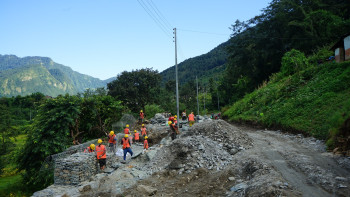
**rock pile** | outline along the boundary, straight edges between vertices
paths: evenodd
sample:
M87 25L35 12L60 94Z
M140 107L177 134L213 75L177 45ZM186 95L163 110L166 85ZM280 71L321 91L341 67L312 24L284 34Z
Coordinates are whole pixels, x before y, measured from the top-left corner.
M165 124L167 119L164 117L165 116L159 113L158 113L150 120L151 122L151 124Z
M162 168L172 170L178 170L179 174L185 173L189 173L195 169L203 167L209 169L221 170L230 163L231 159L230 154L221 148L222 147L212 140L206 137L198 136L192 136L194 137L189 137L177 139L167 146L159 150L154 158L150 161L151 165L147 167L152 169L154 171L162 170Z
M191 127L189 129L185 134L185 136L206 136L212 140L217 142L221 147L232 155L233 155L239 151L253 146L251 138L249 138L247 134L244 133L237 128L222 120L218 120L216 121L205 121L200 124L195 124Z

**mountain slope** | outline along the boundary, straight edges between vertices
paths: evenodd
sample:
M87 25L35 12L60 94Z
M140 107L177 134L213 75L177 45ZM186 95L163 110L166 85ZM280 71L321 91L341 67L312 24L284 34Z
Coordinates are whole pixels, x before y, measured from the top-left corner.
M211 78L218 78L224 71L226 67L225 63L226 63L228 55L227 56L226 48L230 41L226 41L207 53L193 58L190 58L178 64L178 75L179 83L182 84L192 80L195 80L196 76L200 79L199 80L205 83ZM173 66L160 73L162 75L162 79L163 83L171 80L175 80L175 66Z
M75 94L83 91L88 88L106 87L106 81L109 81L110 79L104 81L90 76L79 73L66 66L56 63L49 58L45 57L39 57L37 56L20 58L14 55L0 55L0 96L6 96L27 95L36 92L41 92L46 95L55 96L66 93Z

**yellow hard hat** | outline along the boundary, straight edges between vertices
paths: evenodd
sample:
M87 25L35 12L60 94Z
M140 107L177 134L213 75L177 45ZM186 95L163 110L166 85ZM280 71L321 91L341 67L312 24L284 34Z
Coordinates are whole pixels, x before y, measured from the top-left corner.
M143 112L143 110L140 110L140 112Z
M145 139L148 139L148 136L145 136Z
M138 130L134 130L135 134L137 131Z
M93 144L91 144L90 147L92 150L95 150L95 145Z
M177 118L177 115L173 116L176 118Z
M102 140L100 139L99 138L97 142L100 144L102 143Z
M144 124L141 125L144 126Z
M114 135L114 131L111 131L110 134L111 136Z
M127 138L129 137L128 134L125 134L124 137Z
M128 128L129 126L127 123L126 127Z
M168 121L169 126L171 123L172 125L172 121Z
M177 120L177 118L174 118L174 120Z

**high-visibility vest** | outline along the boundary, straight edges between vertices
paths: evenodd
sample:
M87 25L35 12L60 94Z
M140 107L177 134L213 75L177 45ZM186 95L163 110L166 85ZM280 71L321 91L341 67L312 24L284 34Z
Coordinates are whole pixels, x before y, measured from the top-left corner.
M147 135L146 130L145 126L144 128L143 126L141 129L141 135Z
M125 128L124 131L125 134L130 134L129 131L130 131L129 128Z
M114 134L113 136L109 135L108 136L109 140L107 141L110 143L116 144L116 140L115 139L116 135Z
M135 140L139 140L139 133L135 133L134 136L135 134Z
M146 140L144 140L144 149L148 149L149 148L148 141Z
M129 139L127 138L122 138L123 145L123 149L130 148L130 146Z
M94 152L94 150L92 150L90 146L88 147L84 150L84 153L90 152L89 153Z
M143 119L144 117L144 113L142 111L140 114L140 118Z
M96 151L97 159L101 159L105 159L106 158L106 154L107 153L103 154L106 150L105 146L103 145L99 145L97 146L96 147ZM100 158L100 155L102 155L102 157Z
M194 114L189 114L188 117L189 122L190 121L194 121Z

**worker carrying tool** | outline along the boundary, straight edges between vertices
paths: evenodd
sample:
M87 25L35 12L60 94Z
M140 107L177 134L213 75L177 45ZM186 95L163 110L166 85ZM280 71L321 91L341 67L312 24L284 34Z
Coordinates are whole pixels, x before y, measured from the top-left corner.
M148 136L144 136L146 137L143 139L145 139L144 142L144 149L148 150L149 146L148 142L147 138L148 140Z
M115 153L116 149L116 145L117 139L115 133L114 135L114 131L111 131L108 136L108 140L109 146L111 152Z
M92 144L91 145L87 147L84 151L84 153L90 153L95 152L95 146L96 145Z
M133 153L131 149L131 144L129 140L129 136L130 135L126 134L125 133L124 138L122 138L121 142L124 154L124 161L126 160L126 156L128 152L129 152L129 153L132 157Z
M98 146L94 147L96 148L96 154L100 167L101 170L103 171L106 165L106 149L104 145L101 143L104 142L100 139L98 139Z
M170 133L172 140L176 139L177 132L177 128L176 128L174 123L172 121L168 121L169 126L170 126L171 131L171 135Z

